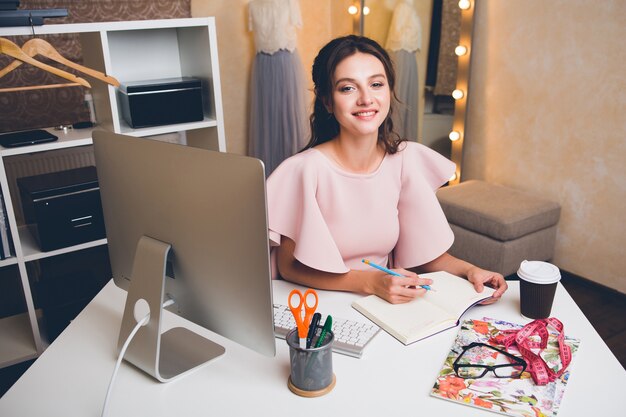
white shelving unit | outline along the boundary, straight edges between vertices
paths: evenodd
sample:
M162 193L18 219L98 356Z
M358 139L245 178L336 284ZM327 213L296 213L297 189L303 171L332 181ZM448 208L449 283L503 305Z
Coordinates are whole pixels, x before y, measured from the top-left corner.
M215 24L214 17L201 18L40 26L34 28L35 35L79 33L85 65L115 77L122 83L134 81L188 76L201 79L203 87L204 120L198 122L133 129L122 118L117 88L90 78L98 123L98 128L138 137L152 136L182 131L188 145L222 151L226 151ZM56 142L16 148L0 148L0 185L5 204L16 256L0 261L0 268L17 268L26 304L26 313L0 319L0 368L34 358L41 354L46 343L42 338L35 309L26 264L30 262L106 244L104 239L47 252L42 252L26 226L17 223L14 203L9 190L5 161L12 156L36 153L92 145L91 129L52 132L60 138ZM0 36L34 36L31 27L0 28Z

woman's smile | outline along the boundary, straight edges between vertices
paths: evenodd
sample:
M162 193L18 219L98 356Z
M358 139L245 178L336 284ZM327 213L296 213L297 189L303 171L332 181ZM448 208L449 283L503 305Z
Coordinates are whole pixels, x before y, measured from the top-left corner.
M359 111L354 113L355 116L361 118L370 120L368 119L370 119L378 112L374 110L365 110L363 111Z

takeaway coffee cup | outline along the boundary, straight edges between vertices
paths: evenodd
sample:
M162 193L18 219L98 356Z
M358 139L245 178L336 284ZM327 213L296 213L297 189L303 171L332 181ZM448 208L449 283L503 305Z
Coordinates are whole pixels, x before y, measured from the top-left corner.
M523 260L517 273L520 279L520 290L521 314L527 318L536 319L549 318L557 285L561 277L559 268L549 263L540 261L531 261Z

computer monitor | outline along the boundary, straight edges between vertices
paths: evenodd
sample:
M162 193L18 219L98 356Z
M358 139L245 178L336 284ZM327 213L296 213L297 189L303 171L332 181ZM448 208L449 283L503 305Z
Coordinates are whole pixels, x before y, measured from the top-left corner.
M93 138L97 170L114 282L128 293L119 341L121 346L137 322L150 311L150 322L138 331L124 358L163 382L182 375L224 352L223 348L186 329L176 328L161 334L160 323L163 302L171 298L175 303L168 309L195 323L265 355L275 356L275 349L264 169L261 161L248 157L94 130Z

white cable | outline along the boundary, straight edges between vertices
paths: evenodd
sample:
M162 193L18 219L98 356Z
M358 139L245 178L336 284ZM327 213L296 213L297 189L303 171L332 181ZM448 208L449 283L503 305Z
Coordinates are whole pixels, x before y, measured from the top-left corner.
M116 363L109 385L107 391L101 416L106 417L108 404L113 385L115 379L126 351L132 339L141 327L146 324L149 320L149 314L147 314L142 320L137 323L129 335L124 344L121 350Z
M113 385L122 361L124 357L126 351L130 343L140 328L147 324L151 315L148 313L137 323L127 338L123 345L121 349L117 360L115 366L107 391L102 411L101 417L106 417L109 400ZM169 299L161 306L164 308L174 304L174 299Z

